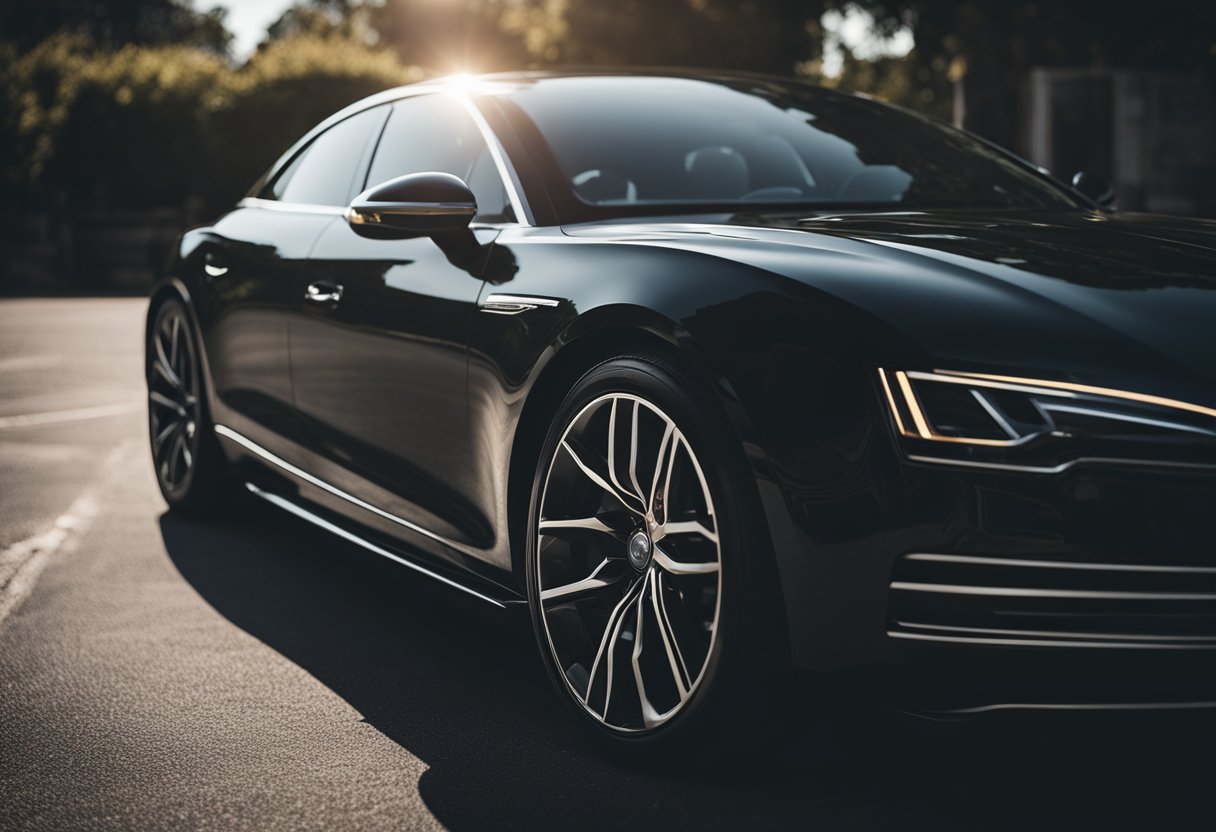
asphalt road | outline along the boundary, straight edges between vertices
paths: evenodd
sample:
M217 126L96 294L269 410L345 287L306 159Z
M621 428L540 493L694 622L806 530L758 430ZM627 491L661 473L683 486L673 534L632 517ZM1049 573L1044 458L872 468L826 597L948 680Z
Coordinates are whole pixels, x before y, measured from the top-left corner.
M692 769L624 767L591 749L557 706L522 621L477 609L421 578L268 510L206 526L169 516L155 488L142 436L140 300L0 301L0 828L7 829L674 829L1216 829L1216 737L1212 721L1185 714L1011 715L946 727L867 712L804 720L770 754L734 757Z

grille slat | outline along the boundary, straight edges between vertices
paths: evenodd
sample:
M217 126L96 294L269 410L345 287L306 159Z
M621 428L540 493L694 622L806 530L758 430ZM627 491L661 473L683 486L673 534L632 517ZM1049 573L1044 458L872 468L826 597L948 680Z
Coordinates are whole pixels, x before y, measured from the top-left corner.
M1144 649L1216 649L1216 567L1123 563L1111 564L1019 558L988 558L968 555L917 553L899 558L892 577L887 634L896 638L963 643Z

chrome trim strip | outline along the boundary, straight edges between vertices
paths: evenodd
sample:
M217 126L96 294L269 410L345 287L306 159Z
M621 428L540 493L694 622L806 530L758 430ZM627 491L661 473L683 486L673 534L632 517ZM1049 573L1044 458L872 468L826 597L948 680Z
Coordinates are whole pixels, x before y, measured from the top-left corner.
M295 203L283 202L255 197L245 197L238 202L237 206L243 208L254 208L291 213L314 214L336 216L345 216L346 206L331 206L302 203Z
M462 553L472 556L478 556L477 550L446 538L412 522L394 515L343 491L287 462L226 426L218 424L214 427L215 433L236 443L242 447L290 474L358 507Z
M1082 710L1104 711L1111 710L1179 710L1208 709L1216 708L1216 701L1197 701L1171 702L1093 703L997 703L967 708L936 710L926 712L934 714L971 714L1003 710L1057 710L1061 711Z
M911 592L988 597L1063 598L1084 599L1189 601L1199 601L1216 600L1216 593L1139 592L1107 590L1086 590L958 585L900 581L894 581L889 585L892 590Z
M1029 637L1071 639L1081 639L1097 641L1128 641L1196 643L1216 647L1216 633L1209 635L1174 635L1085 632L991 628L954 625L929 624L896 620L897 626L922 631L938 631L964 633L973 633L979 635Z
M481 311L496 314L514 315L540 307L552 308L558 306L561 301L557 299L539 296L499 294L489 294L479 305Z
M966 645L987 645L994 646L1084 648L1143 650L1216 650L1216 645L1170 643L1166 644L1134 642L1071 641L1043 639L985 638L924 634L887 630L887 637L900 639Z
M1041 561L1029 559L1006 558L932 553L913 553L904 556L905 560L950 563L961 563L983 565L1107 571L1124 571L1170 573L1216 574L1216 567L1192 567L1169 565L1088 563L1060 561Z
M421 202L399 203L363 202L361 198L370 193L370 189L355 197L355 202L359 204L358 210L353 205L344 212L350 220L352 215L359 217L358 222L368 222L366 215L433 216L475 216L476 210L471 203L443 202Z
M911 461L933 464L1037 474L1055 474L1060 473L1080 464L1127 465L1143 467L1154 467L1196 470L1215 470L1216 465L1170 461L1095 457L1081 457L1053 466L1035 466L984 462L909 454L907 458Z
M409 560L401 557L354 534L314 514L284 498L261 489L250 483L245 483L246 489L256 496L312 524L361 547L398 563L424 575L500 608L505 609L507 605L498 599L491 597Z
M522 196L522 187L513 168L509 163L501 144L483 115L467 95L457 94L449 94L463 105L479 129L488 147L506 191L518 224L525 227L529 227L535 225L535 219Z

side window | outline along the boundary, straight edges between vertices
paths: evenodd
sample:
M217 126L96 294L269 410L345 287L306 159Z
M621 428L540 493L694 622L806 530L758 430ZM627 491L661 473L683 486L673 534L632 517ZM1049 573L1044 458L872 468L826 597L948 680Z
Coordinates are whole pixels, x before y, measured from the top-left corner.
M394 107L376 150L366 182L369 187L406 174L433 171L449 173L462 178L474 193L479 210L477 221L511 221L515 219L502 181L487 145L472 118L459 102L443 95L424 95L399 101Z
M316 138L287 165L261 196L285 202L337 206L347 206L354 192L356 173L361 170L367 151L384 116L384 107L377 107L356 114L332 126Z

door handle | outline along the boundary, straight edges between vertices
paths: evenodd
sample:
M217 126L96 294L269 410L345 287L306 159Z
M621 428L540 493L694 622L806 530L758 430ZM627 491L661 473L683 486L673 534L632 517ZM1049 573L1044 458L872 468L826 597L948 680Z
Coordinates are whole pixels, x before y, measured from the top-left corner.
M343 285L326 282L316 282L308 285L305 296L305 300L316 303L323 303L336 304L341 300L343 293Z

